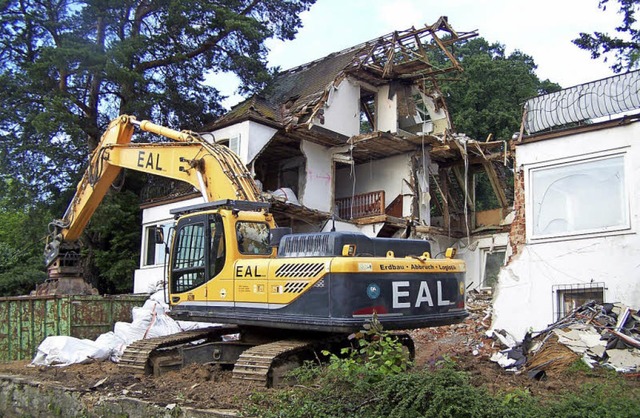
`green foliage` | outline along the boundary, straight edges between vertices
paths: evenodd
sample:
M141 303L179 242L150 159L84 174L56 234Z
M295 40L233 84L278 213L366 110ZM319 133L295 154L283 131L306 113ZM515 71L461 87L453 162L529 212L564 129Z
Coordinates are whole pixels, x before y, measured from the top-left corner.
M27 294L34 289L36 284L44 281L46 277L42 254L44 243L39 239L46 234L46 221L49 217L49 212L36 207L29 209L26 213L22 210L13 208L11 202L0 200L0 296L14 296Z
M43 2L32 0L8 0L0 2L0 102L0 172L17 180L23 189L30 189L31 199L44 200L56 197L59 192L75 184L89 151L95 147L108 121L121 114L128 113L179 129L195 129L213 120L222 110L220 93L205 83L206 75L232 71L241 79L241 92L259 91L273 72L267 66L267 49L264 43L269 38L292 39L301 25L300 13L309 9L315 0L279 0L267 1L235 0L220 2L187 0L127 1L84 0L73 2L62 0Z
M625 385L620 376L614 381L608 381L604 384L584 384L577 393L567 393L559 399L549 404L545 409L547 416L561 416L567 418L625 418L638 417L640 410L640 393L638 389L631 390Z
M509 140L515 132L519 131L522 115L522 104L528 98L560 89L558 85L547 80L540 81L535 73L536 66L533 58L519 51L515 51L507 55L503 45L496 43L490 44L482 38L475 38L461 45L456 51L456 55L465 69L456 80L442 81L441 86L456 131L467 134L471 138L484 141L491 133L494 139Z
M251 400L243 412L248 416L275 417L386 417L491 417L534 416L536 415L513 413L500 397L493 397L485 391L470 384L468 375L458 370L449 362L441 362L435 370L421 370L397 374L387 374L378 382L368 383L349 376L336 374L336 370L327 367L317 378L313 387L300 385L295 388L267 395L259 393L252 395ZM525 405L531 408L529 400L525 399L519 404L523 410Z
M469 374L457 369L454 362L445 360L432 369L413 370L398 374L387 374L378 382L366 383L331 369L307 365L301 374L311 380L300 380L296 387L275 392L253 394L243 411L244 416L277 417L400 417L404 418L423 417L494 417L499 418L526 417L636 417L640 408L640 389L629 384L618 374L614 379L585 384L577 391L558 392L552 399L537 398L526 388L517 387L507 392L489 393L483 388L472 385Z
M108 194L92 218L84 236L84 257L88 265L85 275L85 279L93 284L101 293L108 294L131 293L133 272L139 264L140 248L140 226L141 222L139 206L139 199L134 193L127 191Z
M616 73L637 68L640 64L640 28L637 27L637 21L635 14L640 6L640 0L617 0L619 11L618 13L622 15L622 23L614 29L619 36L612 36L607 33L599 32L595 32L591 34L584 33L580 33L578 38L574 39L572 42L582 49L589 51L593 59L597 59L604 55L605 63L612 54L615 57L611 67ZM598 6L601 10L606 10L609 0L600 0Z
M206 83L206 76L220 72L233 72L241 79L241 92L259 92L274 71L268 68L265 41L270 38L292 39L301 25L300 13L308 9L316 0L277 0L269 1L235 0L220 2L186 0L128 1L83 0L75 2L56 0L45 2L30 0L8 0L0 2L0 125L0 186L0 201L16 213L27 212L37 206L49 207L52 213L34 223L41 227L37 236L6 230L6 234L21 237L18 243L0 243L1 258L5 264L0 269L7 292L19 291L15 282L33 282L41 269L41 246L36 240L47 232L46 223L61 216L87 163L89 151L94 149L109 121L120 114L127 113L178 129L196 129L213 120L222 112L220 92ZM108 199L108 207L100 209L83 239L89 260L85 277L97 284L101 292L130 291L131 273L138 261L139 231L138 202L124 195ZM15 258L16 249L38 247L38 256Z
M587 373L591 372L591 368L581 359L583 358L578 358L571 364L567 370L568 373L576 374L583 373Z
M381 381L385 376L404 372L410 367L409 353L396 336L383 331L382 326L374 314L371 322L366 325L366 331L356 334L352 346L341 349L340 356L324 350L324 355L329 357L328 371L345 376L350 379L357 379L369 383Z

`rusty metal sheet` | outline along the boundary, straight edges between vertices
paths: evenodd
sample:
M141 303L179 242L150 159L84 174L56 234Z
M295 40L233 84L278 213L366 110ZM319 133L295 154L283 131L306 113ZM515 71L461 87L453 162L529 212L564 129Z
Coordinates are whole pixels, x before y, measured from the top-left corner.
M134 295L113 295L109 296L71 296L69 299L69 307L68 311L71 319L69 326L69 335L79 338L84 338L93 339L101 334L112 330L114 323L119 321L126 322L131 322L131 309L144 303L146 296L142 298Z
M27 296L0 298L0 362L32 359L39 344L48 336L57 335L73 336L79 338L95 339L99 335L112 329L115 322L120 321L131 322L131 308L144 304L147 295L85 296L59 295L57 296Z

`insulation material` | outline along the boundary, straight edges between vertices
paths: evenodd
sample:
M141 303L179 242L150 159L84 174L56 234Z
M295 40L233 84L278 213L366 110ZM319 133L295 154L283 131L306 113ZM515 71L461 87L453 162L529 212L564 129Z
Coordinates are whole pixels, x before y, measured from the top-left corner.
M41 343L31 364L35 366L64 366L72 364L109 360L118 362L127 345L138 340L174 334L186 330L207 327L213 325L209 323L200 323L176 322L167 315L168 306L164 302L163 290L150 296L143 307L132 309L132 323L118 322L114 325L114 330L101 335L94 341L66 336L49 336Z

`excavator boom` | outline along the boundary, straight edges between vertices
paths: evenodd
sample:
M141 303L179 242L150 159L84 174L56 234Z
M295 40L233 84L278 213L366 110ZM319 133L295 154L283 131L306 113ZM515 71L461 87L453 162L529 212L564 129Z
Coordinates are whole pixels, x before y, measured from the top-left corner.
M139 122L133 117L124 115L112 121L103 136L100 143L90 156L90 163L77 187L76 192L62 219L53 221L50 225L50 237L45 250L45 262L49 266L59 254L62 243L71 243L78 239L95 211L123 168L129 169L183 181L189 183L201 192L206 202L230 198L249 201L262 201L261 196L249 172L237 156L226 147L207 142L194 132L178 131L146 121ZM164 143L134 143L130 142L136 126L143 131L149 132L175 141Z

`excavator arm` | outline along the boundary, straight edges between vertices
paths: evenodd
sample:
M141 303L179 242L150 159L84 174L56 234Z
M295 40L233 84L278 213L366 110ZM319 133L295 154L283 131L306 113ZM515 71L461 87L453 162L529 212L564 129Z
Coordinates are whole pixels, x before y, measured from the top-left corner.
M45 250L45 261L48 266L59 256L61 245L74 242L78 239L108 190L123 168L188 182L201 192L205 201L232 199L252 201L263 201L251 175L237 155L226 147L208 142L193 132L185 131L181 132L146 121L137 121L134 117L123 115L111 122L98 145L91 155L89 165L77 187L76 192L62 219L53 221L50 225L50 235ZM158 143L132 143L131 139L136 127L143 131L149 132L175 141Z

